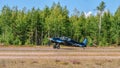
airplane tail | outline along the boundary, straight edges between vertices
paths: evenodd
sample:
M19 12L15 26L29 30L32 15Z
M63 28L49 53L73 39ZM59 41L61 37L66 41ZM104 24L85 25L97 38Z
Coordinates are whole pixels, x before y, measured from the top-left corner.
M85 38L82 43L86 46L87 44L87 38Z
M87 38L85 38L82 43L78 44L78 46L82 47L86 47L87 45L87 40L88 42Z

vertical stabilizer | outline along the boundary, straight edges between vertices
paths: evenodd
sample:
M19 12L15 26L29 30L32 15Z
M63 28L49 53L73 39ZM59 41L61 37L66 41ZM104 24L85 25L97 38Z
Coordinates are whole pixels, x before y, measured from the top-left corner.
M84 45L87 45L87 38L85 38L83 42Z

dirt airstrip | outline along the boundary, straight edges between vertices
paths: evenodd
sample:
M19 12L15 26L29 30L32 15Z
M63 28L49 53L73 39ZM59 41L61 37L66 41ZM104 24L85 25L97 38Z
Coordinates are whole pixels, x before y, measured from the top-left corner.
M54 49L51 47L1 47L0 50L0 68L81 68L79 67L86 68L120 68L120 47L103 47L99 48L93 47L88 47L84 49L83 48L75 47L61 47L61 49Z

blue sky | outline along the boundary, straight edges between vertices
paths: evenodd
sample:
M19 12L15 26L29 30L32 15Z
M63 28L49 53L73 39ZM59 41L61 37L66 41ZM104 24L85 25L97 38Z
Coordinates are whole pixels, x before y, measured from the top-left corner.
M101 1L104 1L106 5L106 9L109 9L111 13L114 13L116 10L120 5L120 0L1 0L0 3L0 11L1 9L4 5L7 5L11 7L16 6L18 6L19 9L23 9L21 8L26 7L27 9L31 9L33 7L43 9L46 5L50 7L52 7L50 6L54 3L52 2L58 3L59 1L62 6L67 6L67 10L68 9L70 14L72 14L74 9L75 8L76 8L81 12L82 11L87 12L85 13L92 12L93 14L97 11L93 10L98 6Z

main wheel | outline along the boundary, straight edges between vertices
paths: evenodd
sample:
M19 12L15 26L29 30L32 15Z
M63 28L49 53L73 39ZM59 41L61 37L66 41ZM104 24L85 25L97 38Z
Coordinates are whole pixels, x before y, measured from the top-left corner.
M53 48L56 49L56 45L54 45Z
M55 49L57 48L57 44L56 42L53 46L54 50Z
M60 44L57 44L56 47L58 49L60 49Z

